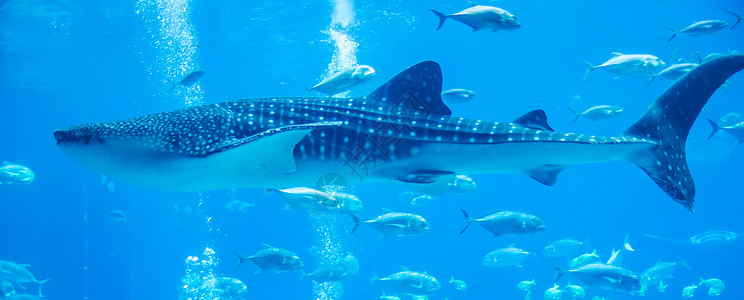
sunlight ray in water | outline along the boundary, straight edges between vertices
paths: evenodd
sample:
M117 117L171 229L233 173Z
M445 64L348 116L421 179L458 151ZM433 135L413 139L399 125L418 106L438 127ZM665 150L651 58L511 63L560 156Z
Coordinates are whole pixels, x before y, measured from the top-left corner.
M351 68L357 64L356 54L358 45L348 31L354 24L353 0L332 0L333 8L332 19L328 32L335 49L332 59L328 66L327 77L341 70ZM333 264L339 262L344 251L344 235L338 225L339 216L316 213L311 213L311 217L313 228L317 235L318 259L318 264ZM313 289L313 299L322 300L341 299L343 292L343 285L339 282L328 282L322 283L314 282ZM329 193L339 192L348 193L348 187L328 185L322 187L322 191ZM342 97L349 96L349 91L338 95Z

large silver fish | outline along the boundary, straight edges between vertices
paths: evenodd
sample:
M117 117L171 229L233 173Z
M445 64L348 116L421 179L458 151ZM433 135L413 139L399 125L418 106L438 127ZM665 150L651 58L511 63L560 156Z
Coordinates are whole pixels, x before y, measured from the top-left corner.
M58 146L72 158L93 170L114 179L145 187L173 191L200 191L231 188L280 188L312 185L327 173L348 174L366 182L397 182L419 191L451 183L456 174L523 173L547 185L553 185L559 172L570 165L625 160L635 163L673 199L692 211L695 189L685 158L685 141L690 128L710 96L726 79L744 67L744 55L732 54L719 57L702 64L676 82L652 104L639 120L618 136L602 136L554 131L548 124L543 110L533 111L511 122L502 123L455 117L440 98L442 77L438 63L424 62L407 69L366 97L348 99L326 98L257 98L210 104L117 121L86 124L54 131Z

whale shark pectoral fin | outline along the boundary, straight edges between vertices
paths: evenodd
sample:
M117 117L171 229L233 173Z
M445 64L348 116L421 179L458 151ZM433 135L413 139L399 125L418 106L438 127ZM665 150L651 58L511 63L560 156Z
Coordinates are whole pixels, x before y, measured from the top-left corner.
M529 112L514 120L512 123L528 128L533 129L541 130L554 131L547 122L547 116L543 110L534 110Z
M548 186L553 186L557 179L559 173L566 168L566 166L560 165L544 165L542 166L528 171L527 175L539 182Z
M250 136L246 138L226 141L217 146L216 148L207 155L223 154L234 155L238 157L250 156L252 163L245 166L260 168L285 174L289 174L296 171L296 163L294 157L294 148L303 138L312 131L319 128L336 126L340 125L340 122L323 122L321 123L316 123L286 126L275 128Z

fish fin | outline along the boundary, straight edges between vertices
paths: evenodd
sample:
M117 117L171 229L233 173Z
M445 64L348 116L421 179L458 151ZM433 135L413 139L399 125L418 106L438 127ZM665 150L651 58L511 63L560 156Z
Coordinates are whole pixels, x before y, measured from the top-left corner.
M38 294L40 297L44 297L42 291L42 286L50 280L51 280L51 278L47 278L47 279L42 280L38 282L37 281L38 287Z
M264 243L263 245L262 243L262 247L264 247L265 249L276 248L268 244Z
M626 233L626 235L624 239L623 246L627 251L633 252L635 251L632 247L629 242L629 233Z
M649 73L650 77L650 79L647 84L646 86L650 86L653 81L655 80L656 76L658 76L658 74L655 74Z
M350 235L354 233L357 229L361 222L359 218L352 214L350 214L351 217L354 222L354 225L350 233Z
M614 284L618 282L618 280L610 277L600 277Z
M734 24L730 29L731 30L733 30L740 22L743 18L743 17L731 11L728 11L726 12L732 15L737 19L735 23Z
M566 270L563 269L559 267L554 267L555 271L556 269L556 274L553 281L554 286L556 285L555 283L561 278L566 271Z
M444 14L432 9L429 9L439 18L439 22L438 26L435 31L438 31L443 25L445 21L448 17L449 16L445 15Z
M733 54L719 57L706 62L695 68L678 80L651 104L643 116L626 130L622 135L640 138L657 142L655 146L638 152L632 153L627 159L637 165L661 188L671 197L690 211L694 212L694 204L695 186L686 162L685 145L689 131L694 122L710 97L726 79L744 68L744 55Z
M583 63L587 65L588 67L583 77L583 80L587 80L588 77L592 70L596 69L597 68L596 66L592 64L587 61L583 60Z
M464 233L465 231L470 225L473 221L469 216L469 215L464 209L460 209L464 216L465 217L465 221L466 225L459 233L460 234Z
M714 121L710 119L707 119L709 123L710 123L712 127L712 131L711 132L707 138L708 139L712 138L720 129L720 125L719 125Z
M624 55L623 53L615 52L611 52L611 53L613 56L613 58L616 57Z
M554 131L547 122L547 116L543 110L534 110L527 113L512 121L512 123L517 124L523 127L532 129L541 130Z
M570 112L574 114L574 118L572 122L572 123L576 123L576 122L579 118L582 115L570 107L566 107Z
M412 66L398 74L366 97L366 99L374 101L378 105L387 108L387 113L394 115L410 117L424 117L430 114L443 115L451 115L451 111L444 103L441 98L442 86L442 75L440 66L436 62L430 61L425 61Z
M455 279L454 278L452 274L448 283L453 283Z
M237 271L243 263L245 260L249 259L242 256L236 251L233 253L235 253L239 260L239 262L234 270L234 272L238 272Z
M684 260L682 260L677 263L684 267L688 269L692 269L692 267Z
M168 93L171 93L175 88L178 84L173 84L169 90Z
M527 175L533 179L545 185L549 186L553 186L557 179L559 173L566 168L566 166L560 165L544 165L534 169L528 170Z

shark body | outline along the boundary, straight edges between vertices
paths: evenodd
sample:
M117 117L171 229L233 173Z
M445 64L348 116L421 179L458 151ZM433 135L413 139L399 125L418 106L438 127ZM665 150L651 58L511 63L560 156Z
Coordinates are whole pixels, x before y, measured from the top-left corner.
M680 79L652 104L641 118L620 136L612 137L556 132L549 126L544 111L532 111L511 122L492 122L455 117L441 99L442 74L436 62L423 62L407 69L366 97L356 98L265 98L239 100L188 108L118 121L86 124L54 131L58 146L71 157L89 168L106 176L148 188L177 191L201 191L228 188L280 188L312 185L327 173L349 174L365 181L397 182L431 192L438 190L454 179L456 174L501 173L523 173L547 185L553 185L559 172L569 165L621 160L628 160L638 165L672 198L692 211L695 189L685 159L684 147L687 133L710 96L726 79L744 67L744 55L726 55L704 63Z

